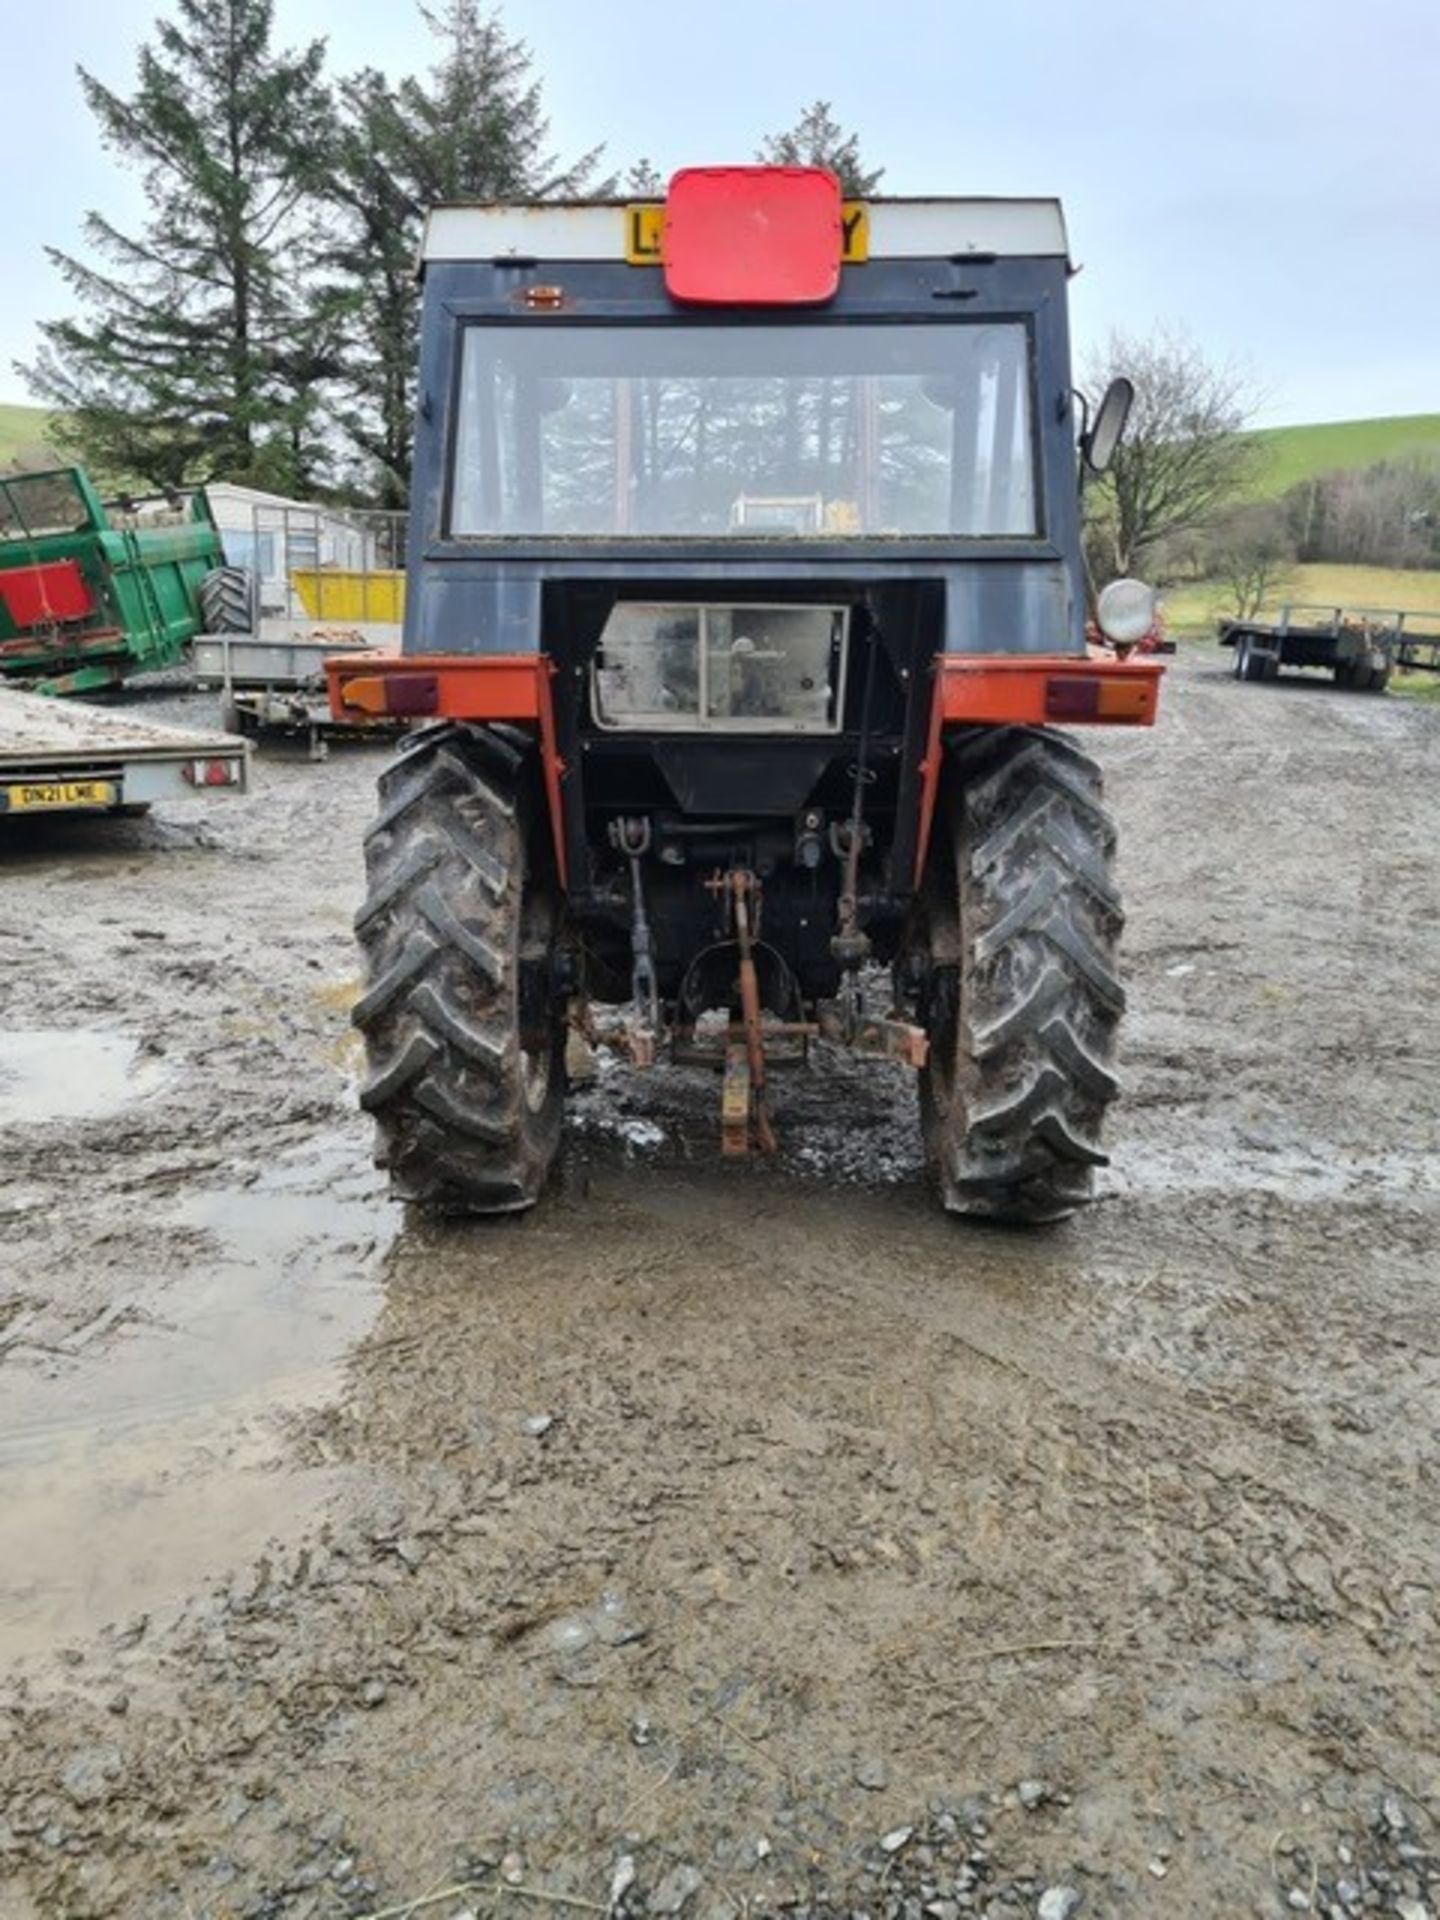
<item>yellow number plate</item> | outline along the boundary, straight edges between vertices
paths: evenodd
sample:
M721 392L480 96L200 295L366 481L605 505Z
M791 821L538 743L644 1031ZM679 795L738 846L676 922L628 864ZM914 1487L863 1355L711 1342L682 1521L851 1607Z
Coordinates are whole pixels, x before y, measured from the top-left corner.
M100 781L25 783L0 787L0 799L4 810L10 812L73 808L110 807L118 803L118 789L113 783Z
M662 239L665 209L663 203L631 203L625 207L626 259L631 265L659 265L662 261ZM842 262L847 265L859 264L868 260L869 228L868 209L862 201L845 201L842 211Z

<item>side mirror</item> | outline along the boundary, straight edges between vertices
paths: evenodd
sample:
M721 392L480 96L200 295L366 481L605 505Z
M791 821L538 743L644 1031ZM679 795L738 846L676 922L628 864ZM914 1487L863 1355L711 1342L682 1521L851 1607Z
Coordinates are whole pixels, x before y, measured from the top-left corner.
M1102 474L1107 470L1122 439L1134 399L1133 382L1122 376L1112 380L1082 441L1082 453L1087 466L1094 474Z

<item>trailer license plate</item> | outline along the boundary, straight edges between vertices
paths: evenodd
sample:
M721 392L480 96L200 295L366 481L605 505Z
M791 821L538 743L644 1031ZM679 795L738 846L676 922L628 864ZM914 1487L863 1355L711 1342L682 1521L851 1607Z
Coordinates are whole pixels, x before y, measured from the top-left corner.
M76 808L107 808L118 803L118 787L113 782L99 781L22 783L0 787L0 810L13 812Z

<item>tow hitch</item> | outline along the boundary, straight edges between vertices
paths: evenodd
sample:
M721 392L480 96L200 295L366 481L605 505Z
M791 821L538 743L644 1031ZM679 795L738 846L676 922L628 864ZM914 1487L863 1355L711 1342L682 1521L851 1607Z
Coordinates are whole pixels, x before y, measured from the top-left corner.
M762 882L745 868L712 875L706 884L708 890L727 901L738 954L738 993L741 1011L740 1036L730 1038L726 1051L722 1097L722 1154L742 1157L754 1147L764 1154L778 1150L767 1106L765 1036L753 942L759 926Z

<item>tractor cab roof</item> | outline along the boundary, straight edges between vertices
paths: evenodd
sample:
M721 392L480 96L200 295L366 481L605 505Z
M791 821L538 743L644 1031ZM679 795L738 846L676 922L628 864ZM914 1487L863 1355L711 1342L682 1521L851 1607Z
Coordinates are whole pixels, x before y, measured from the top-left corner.
M428 214L419 264L476 262L627 261L633 265L659 265L663 202L606 201L439 205ZM1063 211L1057 198L950 198L881 198L845 203L845 264L854 266L869 259L1042 258L1069 260Z

